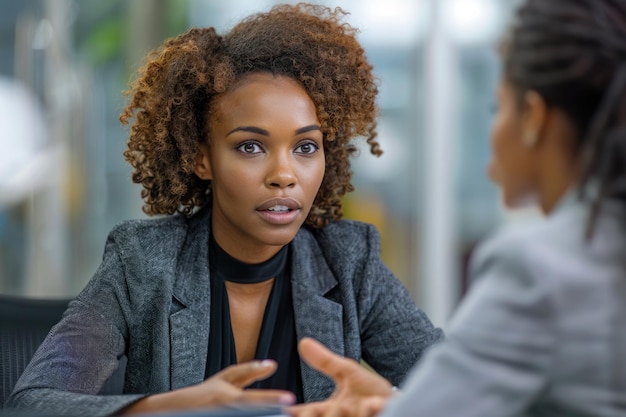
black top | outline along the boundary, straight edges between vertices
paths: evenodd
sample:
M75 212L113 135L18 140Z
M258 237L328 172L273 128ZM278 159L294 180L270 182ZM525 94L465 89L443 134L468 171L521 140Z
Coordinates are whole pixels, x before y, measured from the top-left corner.
M292 301L290 275L288 265L289 256L288 247L284 246L274 257L260 264L249 264L239 261L228 254L219 246L211 234L209 248L209 257L211 282L210 334L205 379L230 365L237 363L235 344L231 324L228 297L224 281L240 283L258 283L274 278L274 283L265 310L254 359L274 359L278 365L276 372L267 379L252 384L250 388L267 388L288 390L296 395L298 402L303 402L302 384Z

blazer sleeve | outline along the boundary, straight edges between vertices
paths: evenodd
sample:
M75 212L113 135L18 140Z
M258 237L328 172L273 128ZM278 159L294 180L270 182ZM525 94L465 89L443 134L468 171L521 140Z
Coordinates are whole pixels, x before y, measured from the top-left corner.
M48 415L110 416L146 395L121 395L105 396L97 395L106 380L115 370L125 351L127 332L126 319L129 308L128 296L125 289L124 268L114 241L111 237L107 241L103 261L92 279L78 297L70 303L60 322L52 328L49 334L35 353L31 361L18 381L6 404L10 408L24 408Z
M375 370L396 386L402 382L413 365L415 365L427 348L443 339L443 331L435 327L425 313L418 308L406 288L384 264L380 257L379 235L375 227L368 225L366 242L369 242L365 257L366 261L357 292L360 315L362 358Z
M454 315L447 332L447 340L428 353L422 362L409 376L401 394L389 403L381 416L432 416L497 417L522 415L531 406L547 383L557 339L554 309L554 293L540 274L534 273L532 260L516 245L508 245L496 242L485 249L478 257L472 272L476 282Z

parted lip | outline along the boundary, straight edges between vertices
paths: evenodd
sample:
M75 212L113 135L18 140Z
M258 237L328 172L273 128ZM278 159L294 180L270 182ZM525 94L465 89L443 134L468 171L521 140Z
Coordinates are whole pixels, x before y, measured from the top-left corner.
M265 201L255 209L259 211L267 210L272 207L277 206L285 206L292 210L300 209L301 205L293 198L275 198Z

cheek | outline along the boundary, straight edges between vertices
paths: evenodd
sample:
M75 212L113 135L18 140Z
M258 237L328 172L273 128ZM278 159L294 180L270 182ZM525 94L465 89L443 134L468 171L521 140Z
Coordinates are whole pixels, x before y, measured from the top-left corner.
M527 156L526 150L519 145L518 139L513 136L501 136L494 139L492 146L493 150L492 160L489 169L489 174L492 179L500 189L505 205L509 208L515 208L526 206L534 193L534 185L532 163Z
M323 180L325 172L325 162L323 158L320 158L320 160L303 167L302 172L300 175L300 181L307 194L312 203L315 198Z
M317 190L321 186L325 173L325 162L322 158L322 162L318 165L316 172L315 179L316 177L315 183Z
M488 167L488 175L490 179L496 183L500 183L502 174L501 171L502 162L501 161L502 157L503 137L506 135L503 131L503 125L500 119L497 119L492 126L489 143L490 147L490 161Z
M515 130L506 113L504 113L499 116L495 120L492 127L490 145L491 143L492 152L496 155L500 154L504 148L511 144L514 139Z
M240 164L234 162L216 166L214 170L214 178L212 182L212 186L215 193L232 198L243 199L252 195L250 190L254 185L258 183L259 173L257 168L252 164Z
M507 177L514 174L519 163L518 157L523 149L520 149L520 127L517 121L518 117L509 109L502 109L494 121L492 127L490 139L491 155L490 174L496 183L500 183Z

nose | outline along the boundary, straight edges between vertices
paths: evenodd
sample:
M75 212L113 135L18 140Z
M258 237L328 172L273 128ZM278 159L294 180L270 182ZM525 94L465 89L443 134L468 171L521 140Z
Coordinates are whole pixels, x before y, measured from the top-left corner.
M297 179L294 168L294 161L290 152L283 152L285 153L276 154L270 158L268 172L266 178L266 185L270 188L287 188L295 186Z

